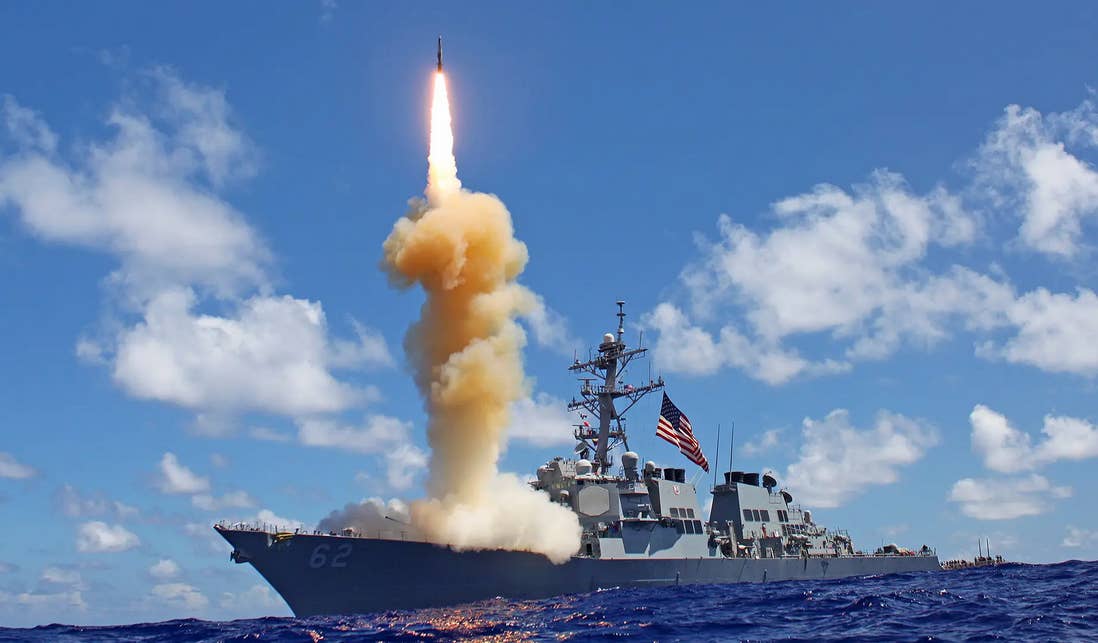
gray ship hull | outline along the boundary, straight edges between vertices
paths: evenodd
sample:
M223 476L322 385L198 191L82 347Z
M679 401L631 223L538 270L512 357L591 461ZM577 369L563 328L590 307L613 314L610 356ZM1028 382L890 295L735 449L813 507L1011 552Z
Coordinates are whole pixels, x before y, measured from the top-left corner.
M447 547L421 542L300 534L279 543L267 532L218 528L218 532L234 547L234 560L251 563L283 598L296 616L367 613L388 610L447 606L492 598L534 599L611 587L638 587L660 585L749 582L818 579L941 570L937 556L862 556L819 558L633 558L601 559L577 557L557 566L541 555L510 551L477 551L457 552Z

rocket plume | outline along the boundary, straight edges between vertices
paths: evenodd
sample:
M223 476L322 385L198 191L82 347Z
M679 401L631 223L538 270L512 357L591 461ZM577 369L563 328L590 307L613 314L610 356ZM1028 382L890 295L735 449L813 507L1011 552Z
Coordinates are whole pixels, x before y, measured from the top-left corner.
M498 465L511 403L528 393L521 353L526 337L514 317L536 305L536 296L516 282L528 259L526 245L514 237L511 215L496 196L463 190L457 176L445 75L439 71L435 77L432 105L427 200L414 199L410 212L396 222L384 245L384 266L394 283L404 288L419 283L427 295L420 317L405 336L405 348L428 413L428 440L432 450L427 498L411 506L412 523L430 539L462 549L512 549L542 553L557 563L565 561L578 550L581 531L576 515L511 475L499 473Z

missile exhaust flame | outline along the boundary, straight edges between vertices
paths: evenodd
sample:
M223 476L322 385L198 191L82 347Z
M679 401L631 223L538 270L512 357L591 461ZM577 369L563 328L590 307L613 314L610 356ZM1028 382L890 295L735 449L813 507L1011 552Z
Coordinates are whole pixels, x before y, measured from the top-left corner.
M463 190L457 175L445 74L438 70L435 75L432 105L427 200L413 200L411 210L397 222L384 244L384 266L394 284L406 288L418 283L427 294L420 318L408 331L404 345L428 413L428 440L432 449L427 499L411 505L412 523L431 540L463 549L512 549L538 552L561 564L578 550L581 530L575 513L535 491L513 475L499 473L498 464L511 403L528 393L521 352L526 337L514 317L535 305L536 295L516 282L528 259L526 245L514 237L511 215L496 196Z

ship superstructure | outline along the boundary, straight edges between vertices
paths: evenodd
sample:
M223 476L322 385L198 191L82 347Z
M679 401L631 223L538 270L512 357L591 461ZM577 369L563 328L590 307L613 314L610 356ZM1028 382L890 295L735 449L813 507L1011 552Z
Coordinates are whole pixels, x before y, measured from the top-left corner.
M662 377L635 385L623 382L627 366L647 352L643 347L629 348L624 341L624 302L619 301L617 333L607 333L586 361L575 360L568 370L582 375L579 396L569 403L569 410L586 412L575 426L575 457L555 457L539 468L532 486L576 514L583 529L578 551L568 562L556 565L540 554L505 550L457 551L447 545L405 540L403 535L357 533L351 526L338 532L286 532L237 524L219 524L214 528L233 545L232 560L251 564L275 587L298 616L449 605L494 597L536 598L608 587L696 583L757 582L940 570L939 560L929 548L865 554L856 550L847 533L818 526L769 472L728 471L714 488L711 514L704 517L694 484L687 481L685 468L660 467L629 449L624 415L646 395L664 388ZM621 448L620 465L615 467L613 450Z

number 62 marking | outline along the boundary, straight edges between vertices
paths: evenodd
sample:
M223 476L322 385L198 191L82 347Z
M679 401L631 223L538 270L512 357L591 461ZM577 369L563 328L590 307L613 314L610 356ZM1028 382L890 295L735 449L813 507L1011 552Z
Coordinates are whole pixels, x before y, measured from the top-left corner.
M309 559L309 564L310 568L316 569L328 566L334 568L343 568L347 567L347 561L352 550L352 544L346 543L338 546L333 554L329 557L331 550L331 546L327 544L322 544L315 547Z

